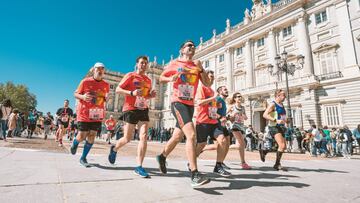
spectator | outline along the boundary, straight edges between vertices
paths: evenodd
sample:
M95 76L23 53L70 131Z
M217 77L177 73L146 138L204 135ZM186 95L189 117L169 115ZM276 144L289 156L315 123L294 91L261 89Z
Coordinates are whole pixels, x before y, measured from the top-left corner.
M9 99L5 99L0 106L0 130L2 133L0 135L0 140L4 139L6 142L6 133L8 126L7 127L9 117L12 111L12 105L10 100ZM1 136L2 134L2 138Z
M355 136L358 146L359 150L360 148L360 123L353 131L353 136Z
M352 144L354 140L353 137L352 133L349 129L347 125L344 125L343 128L345 134L346 132L347 138L347 145L348 151L352 156L353 152L353 149Z
M251 151L253 150L252 147L253 132L252 125L249 125L248 129L247 127L245 134L246 134L245 138L246 136L246 143L247 141L246 149L247 151Z
M12 112L9 117L8 122L8 126L9 128L7 137L13 137L14 135L17 123L17 119L19 111L17 109L13 109Z

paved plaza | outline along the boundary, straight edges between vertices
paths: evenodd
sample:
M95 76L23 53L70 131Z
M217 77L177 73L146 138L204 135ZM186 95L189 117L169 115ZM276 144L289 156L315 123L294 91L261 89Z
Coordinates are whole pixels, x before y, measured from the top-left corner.
M249 171L241 170L236 159L225 162L232 168L233 177L229 178L223 178L211 173L214 165L214 160L199 159L199 169L210 176L212 181L208 184L197 188L192 188L186 167L186 160L180 156L168 160L168 175L160 174L154 157L150 156L144 160L144 166L149 172L152 178L146 179L137 176L132 172L135 165L135 157L128 155L118 157L116 165L108 164L106 153L91 153L87 160L92 164L92 168L85 168L78 163L80 153L74 156L68 153L66 147L61 151L56 152L47 150L0 147L0 202L190 202L306 202L360 202L359 190L360 184L359 170L360 166L359 156L353 156L352 160L344 159L289 159L289 157L309 157L305 155L299 154L289 156L286 153L287 160L283 160L283 165L289 168L289 172L280 172L272 170L273 159L263 163L255 159L250 159L249 163L254 167Z

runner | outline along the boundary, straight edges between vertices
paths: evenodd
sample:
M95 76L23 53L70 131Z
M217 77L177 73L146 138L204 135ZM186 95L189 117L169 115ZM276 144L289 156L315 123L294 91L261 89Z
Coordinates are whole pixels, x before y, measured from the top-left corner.
M235 92L237 93L234 93L229 103L231 105L228 111L228 115L232 124L232 126L231 130L235 138L236 138L237 144L239 147L239 151L242 169L248 170L252 168L245 162L245 142L244 137L246 129L245 125L244 124L244 120L248 119L246 115L244 106L241 105L243 101L243 98L239 92Z
M101 127L103 118L105 117L105 105L107 96L109 92L110 86L103 78L105 72L105 68L104 64L98 62L91 68L92 76L87 77L80 82L80 84L74 94L75 98L79 100L76 110L78 130L79 132L72 144L70 150L73 155L75 155L78 147L79 143L86 139L86 140L80 161L80 165L81 164L86 167L92 166L88 163L86 158L88 154L94 143L97 132Z
M166 83L169 82L173 82L173 90L174 90L171 101L172 102L171 107L172 113L175 117L177 122L172 137L167 143L162 153L156 157L159 164L160 171L165 174L167 173L166 164L166 157L168 156L185 134L186 138L186 151L191 171L191 184L193 187L208 183L210 180L199 173L197 169L196 152L196 134L193 122L192 121L194 109L194 99L199 81L200 79L205 86L210 86L210 81L202 66L200 61L193 61L193 57L195 53L195 44L191 41L187 41L180 46L180 58L170 62L160 77L160 82Z
M152 80L145 74L148 67L148 58L145 56L139 56L136 60L136 71L126 74L117 87L116 92L117 93L125 95L125 100L123 108L123 114L122 118L125 122L124 129L124 136L113 146L111 146L108 158L109 162L115 164L117 152L126 144L129 143L134 134L134 130L137 124L140 139L137 152L137 166L134 171L139 176L146 178L150 177L149 175L142 166L147 147L147 135L149 120L149 112L148 101L156 96L155 90L152 90Z
M197 141L196 152L197 158L202 150L206 145L207 137L210 136L210 138L217 141L217 154L216 163L213 172L220 175L226 177L230 177L231 173L225 170L222 165L226 155L226 151L228 147L227 141L224 134L224 130L222 125L217 119L221 117L218 113L217 115L218 107L216 100L217 96L211 88L203 85L200 85L196 94L196 100L198 105L196 109L196 125ZM212 85L214 81L214 72L210 70L211 71L206 71L210 80Z
M106 142L108 142L108 144L111 144L111 139L115 134L114 132L116 124L116 120L113 117L113 115L110 115L110 118L105 121L105 125L107 130L107 135Z
M76 137L77 122L76 119L77 115L75 114L74 114L70 121L69 131L68 138L71 142L74 138L75 137Z
M57 137L59 142L59 146L62 147L63 145L63 136L65 135L66 129L67 127L68 129L70 119L73 115L73 111L69 106L69 100L66 99L64 102L64 107L58 109L56 113L57 117L58 117L57 121L58 127Z
M54 119L50 112L47 112L47 113L44 119L44 135L45 133L44 139L47 139L48 135L52 134L51 133L51 126L53 122Z
M278 145L278 149L276 155L276 161L274 166L272 167L276 170L280 170L287 171L287 169L281 166L280 162L281 160L282 155L284 152L286 148L286 142L284 138L284 133L285 135L286 129L285 124L287 123L286 112L286 111L283 105L283 101L284 101L286 97L284 91L280 89L279 89L275 91L275 99L267 108L263 115L264 118L269 121L268 123L269 133L275 140L276 141ZM260 154L261 161L265 162L265 157L268 152L268 150L263 150L265 149L260 148L259 152Z

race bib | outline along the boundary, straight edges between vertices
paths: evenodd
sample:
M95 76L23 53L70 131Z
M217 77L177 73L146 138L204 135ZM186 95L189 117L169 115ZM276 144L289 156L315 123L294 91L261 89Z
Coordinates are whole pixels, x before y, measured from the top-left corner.
M237 123L243 123L244 119L245 118L241 115L237 113L236 115L235 113L235 117L234 122Z
M68 115L64 115L61 117L61 121L64 122L68 122L69 120L69 116Z
M99 108L92 108L94 109L89 109L89 119L92 120L102 120L104 117L104 110Z
M139 109L144 109L148 108L148 99L147 99L143 97L137 96L136 99L134 106L135 107Z
M179 86L178 84L179 94L179 98L185 100L193 100L194 96L194 86L186 84L180 84Z
M209 107L209 111L208 109L209 113L208 111L209 115L209 118L213 119L217 119L217 108L215 107Z

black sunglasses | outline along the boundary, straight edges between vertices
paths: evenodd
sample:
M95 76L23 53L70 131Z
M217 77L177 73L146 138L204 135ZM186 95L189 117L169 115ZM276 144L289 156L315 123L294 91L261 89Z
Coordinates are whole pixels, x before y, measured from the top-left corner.
M195 45L193 44L187 44L183 46L186 47L190 47L188 48L195 47Z

